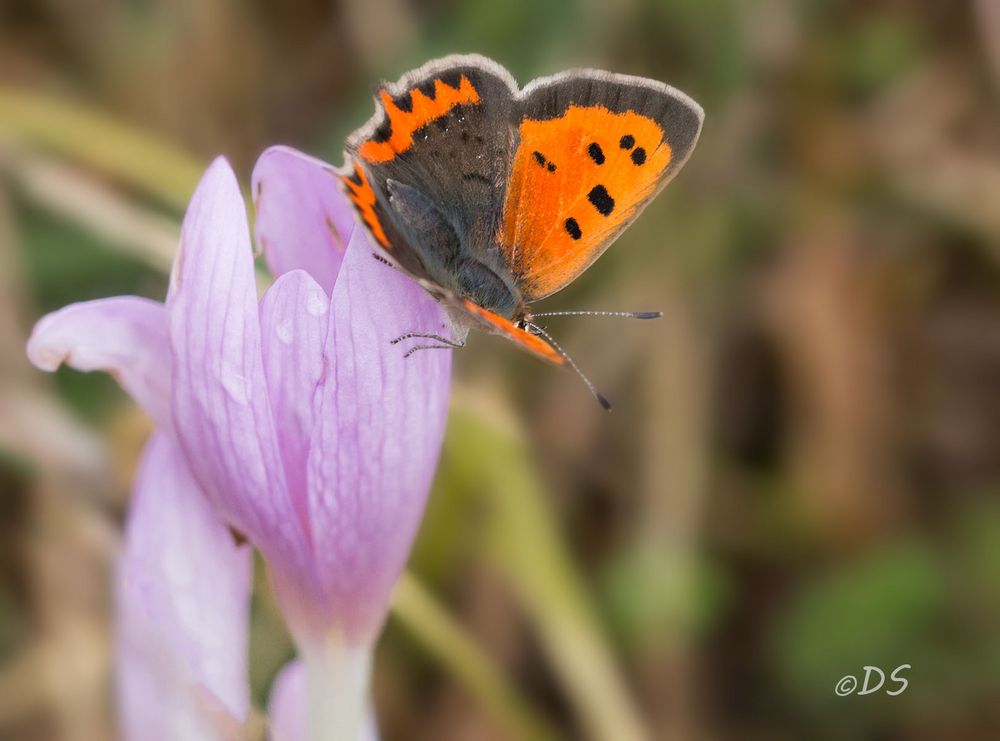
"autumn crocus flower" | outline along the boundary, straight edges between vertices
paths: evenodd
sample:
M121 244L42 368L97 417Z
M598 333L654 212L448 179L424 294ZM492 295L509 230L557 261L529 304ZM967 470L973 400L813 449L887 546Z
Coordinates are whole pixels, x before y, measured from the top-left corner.
M120 729L123 739L208 741L236 738L250 711L247 660L252 564L250 547L237 544L191 477L175 443L165 434L157 433L146 447L136 480L116 582L118 629L115 661Z
M300 651L308 700L310 738L356 738L366 700L372 646L386 614L388 598L412 544L438 458L447 406L450 351L426 351L409 356L389 342L403 333L441 331L447 321L440 307L408 278L374 258L370 243L354 222L328 165L279 147L264 153L255 171L256 234L277 279L259 303L244 203L230 166L219 158L206 172L189 205L165 306L145 299L122 297L69 306L40 320L28 346L37 366L50 370L65 362L82 370L107 369L147 409L175 451L170 463L189 477L222 523L258 547L267 562L279 602Z

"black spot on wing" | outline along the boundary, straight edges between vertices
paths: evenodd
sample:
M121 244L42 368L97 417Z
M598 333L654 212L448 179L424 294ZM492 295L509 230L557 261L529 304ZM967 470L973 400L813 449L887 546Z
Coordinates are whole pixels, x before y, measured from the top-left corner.
M460 70L453 70L442 73L439 78L443 83L448 85L453 88L458 89L460 85L463 74Z
M631 156L633 163L637 166L643 165L646 160L646 152L644 148L638 147L632 151Z
M417 85L417 89L424 95L431 100L434 100L436 96L435 81L436 80L432 79L423 82Z
M386 142L392 137L392 129L390 121L387 116L375 130L372 137L372 141L379 142Z
M393 104L402 111L409 113L412 112L412 98L411 93L408 91L393 99Z
M627 135L622 136L619 143L621 148L627 150L631 149L635 144L635 140L633 136L629 134L625 134Z
M604 185L596 185L588 194L588 199L591 203L602 215L607 216L611 214L614 209L615 202L608 192Z
M545 168L550 172L554 172L557 168L555 164L547 160L547 159L540 151L533 151L532 155L538 165Z
M605 156L602 149L598 143L594 142L588 146L588 153L592 160L598 165L602 165L605 161Z
M564 222L564 227L573 240L579 240L582 236L582 232L577 221L571 217Z

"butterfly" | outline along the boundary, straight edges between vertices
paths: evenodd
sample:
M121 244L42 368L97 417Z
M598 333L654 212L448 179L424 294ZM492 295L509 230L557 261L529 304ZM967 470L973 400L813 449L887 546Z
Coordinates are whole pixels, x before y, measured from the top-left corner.
M448 309L454 337L414 332L396 338L433 340L409 350L462 346L471 327L502 335L539 357L557 364L573 361L538 323L529 305L564 288L590 266L638 216L690 157L703 123L703 109L684 93L654 80L589 69L573 70L534 80L521 90L505 67L480 55L453 55L427 63L393 83L383 83L375 90L376 114L347 139L344 164L337 173L364 226L389 263L407 273ZM650 318L660 313L592 312ZM580 372L587 385L607 409L607 402Z

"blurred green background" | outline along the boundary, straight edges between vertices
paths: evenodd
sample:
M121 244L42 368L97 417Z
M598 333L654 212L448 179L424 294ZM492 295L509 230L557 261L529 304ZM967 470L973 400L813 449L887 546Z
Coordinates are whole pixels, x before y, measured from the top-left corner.
M107 377L62 371L49 378L28 367L22 348L38 316L75 300L126 293L162 298L184 205L202 168L217 152L230 156L244 184L261 149L284 142L339 164L342 139L372 114L371 86L442 54L479 51L507 66L521 82L573 66L599 67L661 79L686 91L707 110L703 137L687 167L597 265L544 309L663 309L658 323L561 318L548 327L617 407L606 416L577 380L481 335L457 355L454 410L431 506L378 654L373 682L384 739L993 739L1000 730L1000 3L926 0L672 0L467 2L263 0L0 0L0 739L98 739L111 737L109 579L132 473L150 424ZM251 669L258 706L292 648L261 577L254 613ZM902 695L835 696L836 681L873 664L888 673L902 663L910 685Z

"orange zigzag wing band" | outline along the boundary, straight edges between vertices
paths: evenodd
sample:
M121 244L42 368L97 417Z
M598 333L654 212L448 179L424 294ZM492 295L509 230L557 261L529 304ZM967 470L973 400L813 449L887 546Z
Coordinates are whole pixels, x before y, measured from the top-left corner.
M348 196L355 205L364 222L369 228L372 234L384 248L390 249L391 245L375 211L376 195L364 172L360 166L355 163L354 174L346 176L339 176L348 189Z
M373 164L388 162L412 146L414 132L443 116L456 106L477 104L480 100L478 92L466 76L462 75L456 88L440 79L433 81L432 94L427 94L419 87L414 88L405 95L394 98L385 90L380 91L379 95L385 115L385 120L375 132L375 137L363 143L358 149L358 154L365 160ZM409 103L401 107L396 101Z

